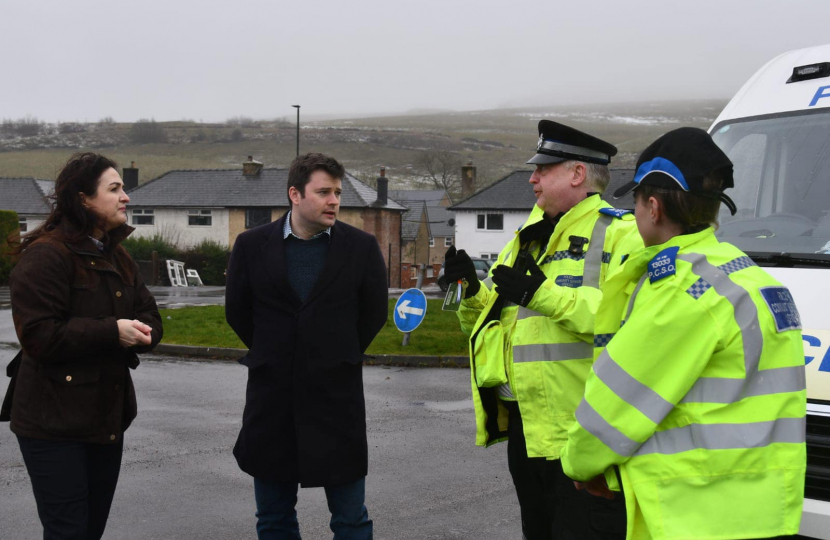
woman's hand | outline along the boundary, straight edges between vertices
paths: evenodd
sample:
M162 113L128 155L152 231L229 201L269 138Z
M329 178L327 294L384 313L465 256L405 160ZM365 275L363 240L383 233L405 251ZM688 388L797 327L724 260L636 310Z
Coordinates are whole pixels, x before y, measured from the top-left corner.
M137 320L119 319L117 322L119 334L119 340L121 345L126 348L138 345L147 345L151 344L151 337L152 327Z

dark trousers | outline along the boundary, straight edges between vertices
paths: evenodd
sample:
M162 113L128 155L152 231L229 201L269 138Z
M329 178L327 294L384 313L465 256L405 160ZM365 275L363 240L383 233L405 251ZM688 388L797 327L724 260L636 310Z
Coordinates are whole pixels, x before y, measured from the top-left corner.
M44 529L43 540L99 540L104 533L120 470L123 447L123 437L116 443L110 445L36 439L17 437L27 470L31 480L39 517Z
M560 461L541 458L528 458L521 416L516 402L504 402L509 409L508 446L508 464L520 505L523 535L528 540L624 540L626 533L626 519L624 497L620 492L610 501L576 489L572 480L563 473Z
M254 483L257 512L257 535L259 540L297 540L301 539L295 506L297 502L298 483L288 482L274 482L255 478ZM324 487L328 506L331 513L330 527L334 534L334 540L373 540L373 522L368 517L368 513L364 503L365 499L365 477L350 483Z

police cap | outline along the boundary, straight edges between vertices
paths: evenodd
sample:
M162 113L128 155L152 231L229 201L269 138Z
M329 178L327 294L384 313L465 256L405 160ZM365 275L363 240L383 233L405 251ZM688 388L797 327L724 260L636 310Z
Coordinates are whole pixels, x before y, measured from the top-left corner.
M538 125L539 136L536 155L525 163L532 164L553 164L571 160L607 165L612 157L617 154L617 149L614 145L570 127L550 120L541 120Z
M734 188L733 171L733 164L726 155L714 142L707 132L699 128L683 127L669 132L659 138L644 150L638 160L635 175L632 181L622 186L614 192L614 197L618 199L641 185L648 185L664 189L680 190L700 196L721 200L734 216L736 210L735 203L721 191L704 190L704 178L717 170L723 179L723 188Z

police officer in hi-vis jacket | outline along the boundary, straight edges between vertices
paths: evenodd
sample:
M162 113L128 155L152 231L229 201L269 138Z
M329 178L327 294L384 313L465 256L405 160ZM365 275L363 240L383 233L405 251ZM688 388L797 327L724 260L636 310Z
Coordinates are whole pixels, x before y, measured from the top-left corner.
M721 202L735 215L735 205L723 191L734 186L732 164L704 130L683 127L664 135L642 153L633 182L615 192L618 197L634 189L636 222L647 248L632 257L605 282L596 324L596 359L561 456L563 471L593 493L608 494L608 487L623 491L627 509L628 539L642 540L775 538L798 533L803 501L806 460L805 435L806 396L803 347L799 315L789 291L733 245L718 241L714 233Z
M521 509L523 535L529 540L624 538L625 516L622 498L606 500L575 489L573 482L563 474L559 459L593 360L594 321L601 298L600 288L608 272L619 265L625 256L643 247L630 213L614 209L599 197L610 181L608 164L617 151L613 145L560 123L544 120L540 122L537 154L527 162L535 166L528 189L532 189L538 199L527 220L500 254L487 280L479 282L469 255L450 247L444 264L447 281L466 280L465 294L458 313L462 329L470 336L472 382L477 430L475 443L484 447L508 439L508 464Z

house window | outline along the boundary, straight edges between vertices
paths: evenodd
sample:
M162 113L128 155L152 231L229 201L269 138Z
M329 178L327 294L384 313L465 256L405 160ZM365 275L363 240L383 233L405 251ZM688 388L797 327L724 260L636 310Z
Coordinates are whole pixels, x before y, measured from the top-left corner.
M190 209L188 212L188 226L212 226L212 217L210 209Z
M262 225L267 224L271 222L271 212L270 208L253 208L245 210L245 228L250 229Z
M434 238L430 238L429 241L429 247L435 247L435 242Z
M451 237L445 237L444 242L444 247L451 247L453 244L453 238Z
M480 253L480 258L487 260L496 261L498 258L498 254L496 253Z
M477 230L496 230L500 231L503 230L503 214L477 214Z
M132 209L132 225L154 225L154 209Z
M20 216L19 219L19 229L20 233L22 233L27 232L28 228L27 223L27 218L24 216Z

